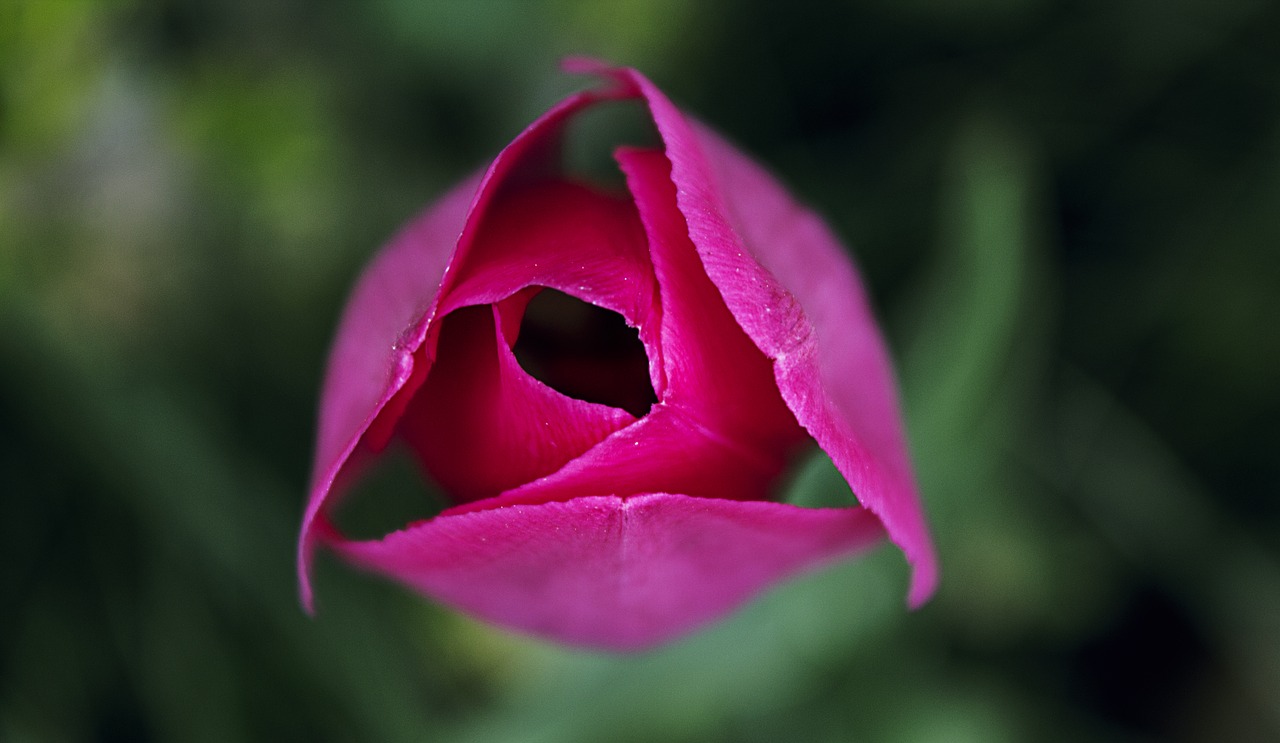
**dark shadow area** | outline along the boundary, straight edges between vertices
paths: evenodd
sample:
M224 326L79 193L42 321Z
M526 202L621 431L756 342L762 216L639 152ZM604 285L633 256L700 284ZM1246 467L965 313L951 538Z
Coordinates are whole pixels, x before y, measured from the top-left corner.
M569 397L624 409L636 417L642 417L657 400L650 380L647 354L634 328L630 328L619 314L590 304L555 290L543 289L529 302L514 350L517 360L535 378Z

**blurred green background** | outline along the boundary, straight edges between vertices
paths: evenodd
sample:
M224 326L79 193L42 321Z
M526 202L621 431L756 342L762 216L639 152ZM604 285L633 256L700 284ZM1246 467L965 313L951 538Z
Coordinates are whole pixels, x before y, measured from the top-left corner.
M1280 6L1259 0L871 0L861 3L552 0L467 3L11 0L0 7L0 739L5 741L779 741L1263 741L1280 739L1280 385ZM942 557L943 589L921 612L903 610L906 568L893 548L787 583L718 626L658 651L630 658L569 651L482 626L325 558L319 566L321 614L309 620L297 606L293 561L324 354L349 285L370 254L410 215L491 156L538 113L582 82L557 73L557 58L578 51L641 67L679 103L745 146L828 218L858 255L899 361L915 458ZM800 480L801 498L832 486L831 470L818 461Z

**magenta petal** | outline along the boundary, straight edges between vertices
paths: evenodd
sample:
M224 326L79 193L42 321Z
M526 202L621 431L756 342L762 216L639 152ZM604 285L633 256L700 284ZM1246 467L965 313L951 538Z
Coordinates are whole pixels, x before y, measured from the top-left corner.
M482 176L468 179L414 221L375 257L348 300L329 361L321 398L315 462L311 472L311 491L298 540L298 579L303 605L312 609L310 565L322 513L350 480L369 453L385 441L368 442L366 433L384 434L392 430L414 386L426 377L427 368L414 362L431 359L420 351L430 339L430 324L440 297L444 296L457 274L448 270L465 259L489 205L499 193L557 172L559 141L565 121L587 106L617 94L590 91L568 97L541 116L502 150Z
M521 504L534 504L606 493L622 496L683 489L689 496L731 500L768 500L787 462L785 451L749 447L708 428L679 409L659 403L648 414L631 425L621 428L556 472L489 499L468 503L445 512L451 514Z
M881 518L891 539L902 548L914 570L908 601L917 607L933 593L938 579L937 560L912 475L889 358L859 278L847 254L816 215L795 203L769 174L706 129L689 121L654 85L636 71L627 69L608 73L624 87L634 86L647 102L667 151L680 208L708 275L719 290L733 316L759 348L775 362L775 374L782 396L798 419L831 458L863 504Z
M484 619L563 642L617 650L638 649L656 644L725 614L781 578L870 545L883 534L880 523L863 509L806 509L778 503L726 501L667 494L649 494L628 498L601 496L437 517L373 542L336 541L334 547L351 560Z
M529 286L552 288L621 315L631 327L636 328L653 365L662 358L656 316L661 312L646 237L632 202L561 180L545 179L527 186L511 189L495 198L465 257L456 262L439 312L445 313L464 306L498 302ZM651 383L659 396L666 385L658 367L652 367Z
M360 279L346 307L330 356L321 397L316 453L311 478L311 491L300 531L297 560L301 598L309 611L313 606L310 564L322 512L354 475L371 448L365 434L378 422L382 431L390 431L408 399L402 392L411 379L421 382L427 370L418 363L437 301L452 283L449 268L464 259L490 203L502 189L553 172L563 123L575 113L603 96L588 92L571 96L539 118L502 151L482 176L470 178L417 218L375 257Z
M633 327L645 325L656 307L655 285L644 232L631 202L564 181L546 180L495 198L465 258L458 261L439 311L443 314L464 306L495 303L528 286L550 287L621 314Z
M312 529L336 479L374 417L408 379L412 371L414 348L405 336L414 321L423 315L434 298L459 235L465 223L481 178L469 179L408 225L375 259L357 283L343 318L329 358L319 414L317 449L312 476L312 492L304 517L299 546L299 575L303 601L309 608L312 602L308 568L314 540Z
M780 396L771 361L755 345L729 311L717 288L709 279L689 235L688 225L678 206L676 189L671 180L670 163L661 152L624 149L616 154L643 222L661 295L661 343L668 387L663 401L746 447L787 453L807 437Z
M635 420L627 411L566 397L531 377L517 362L506 340L495 331L497 309L488 306L459 309L443 320L435 365L406 410L398 429L432 475L457 502L492 496L553 472L613 432Z

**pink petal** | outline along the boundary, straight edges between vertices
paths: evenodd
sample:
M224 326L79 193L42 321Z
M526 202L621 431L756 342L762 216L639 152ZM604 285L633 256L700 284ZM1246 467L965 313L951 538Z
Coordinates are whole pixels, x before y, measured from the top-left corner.
M661 396L665 385L657 362L663 357L657 334L657 316L661 311L646 236L632 202L564 181L545 179L504 192L495 199L466 256L457 261L439 311L444 314L459 307L497 302L528 286L555 288L582 301L617 312L633 327L640 329L640 337L654 365L651 374L655 392Z
M495 303L528 286L543 286L557 289L590 303L620 313L633 327L647 322L657 305L656 288L644 231L631 201L561 180L542 180L500 195L492 204L466 256L455 264L452 281L439 307L442 314L464 306Z
M769 500L787 462L787 451L748 447L705 426L678 408L659 403L644 417L619 430L555 472L490 499L472 502L446 511L448 515L520 504L537 504L605 493L624 496L682 488L689 496L733 500Z
M625 410L569 398L535 380L519 366L507 341L495 331L497 309L486 306L460 309L444 319L439 341L438 358L425 382L415 394L401 420L399 430L440 485L458 502L488 497L553 472L613 432L635 420Z
M460 502L489 497L549 474L634 418L625 411L568 398L529 376L518 364L509 348L531 285L555 288L621 314L631 324L647 328L659 311L655 283L642 228L631 202L562 181L544 180L508 189L496 197L466 256L452 265L451 281L436 311L445 317L433 368L408 405L399 429L438 482ZM498 340L491 311L475 305L500 304L503 338ZM655 335L649 338L650 354L659 354Z
M623 150L616 153L649 238L650 252L661 295L661 343L668 387L664 402L742 446L772 452L788 452L808 438L781 397L773 372L773 365L745 333L706 274L678 204L668 159L659 151Z
M347 305L329 359L321 397L316 454L311 481L311 491L299 536L298 563L301 599L309 611L313 606L309 569L321 513L353 478L375 450L381 448L407 403L414 387L425 378L427 369L414 361L431 358L418 352L427 338L438 298L451 282L449 268L465 257L490 202L502 188L543 177L553 170L563 124L574 113L606 96L587 91L568 98L534 122L500 153L481 178L470 178L421 215L380 252L361 277Z
M736 502L659 493L631 497L595 496L529 506L516 506L434 518L375 542L335 542L335 548L353 561L482 618L562 642L619 650L646 648L721 616L785 576L867 547L883 534L879 522L863 509L809 509L769 502Z
M313 526L341 470L348 462L373 419L412 374L415 346L406 335L432 302L481 180L477 177L464 182L405 228L377 257L358 281L339 327L328 363L328 372L322 389L316 454L312 476L312 490L303 521L299 545L299 576L303 602L309 609L312 605L309 566L314 543Z
M661 91L635 70L621 69L606 72L619 88L637 91L647 102L670 159L679 205L708 276L719 290L729 310L755 344L775 362L774 372L783 397L797 418L831 458L863 504L881 518L891 539L897 542L914 568L909 600L916 607L933 593L938 579L936 558L912 475L889 358L859 278L847 254L816 215L795 203L771 176L710 131L686 119Z

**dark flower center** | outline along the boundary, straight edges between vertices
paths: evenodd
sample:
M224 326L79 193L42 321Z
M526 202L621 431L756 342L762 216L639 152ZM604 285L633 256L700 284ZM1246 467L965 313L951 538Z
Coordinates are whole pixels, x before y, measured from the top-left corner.
M650 380L648 357L635 329L629 327L619 314L582 301L556 290L542 289L530 302L525 312L514 352L521 366L533 377L566 396L623 409L637 417L645 415L657 400Z

